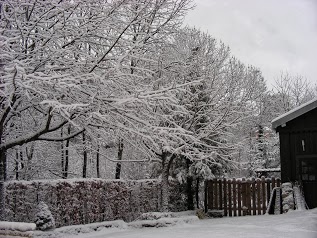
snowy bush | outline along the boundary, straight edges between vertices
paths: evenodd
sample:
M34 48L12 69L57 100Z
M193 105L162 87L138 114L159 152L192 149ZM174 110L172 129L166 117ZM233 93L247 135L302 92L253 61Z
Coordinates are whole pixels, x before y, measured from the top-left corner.
M37 229L42 230L47 230L55 228L55 221L53 217L51 212L48 207L45 203L41 201L38 205L38 211L36 214L36 218L35 223L37 227Z
M147 213L143 213L140 217L139 219L142 220L157 220L161 218L170 218L172 217L172 213L168 212L149 212Z

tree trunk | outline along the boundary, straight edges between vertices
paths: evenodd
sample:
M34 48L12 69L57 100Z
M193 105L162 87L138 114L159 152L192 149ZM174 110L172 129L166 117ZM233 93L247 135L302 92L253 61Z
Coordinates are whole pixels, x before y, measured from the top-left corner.
M24 180L31 180L31 173L30 175L31 168L32 158L33 160L34 148L35 144L33 142L30 147L29 146L29 150L28 147L26 147L25 152L27 158L26 167L25 175Z
M100 178L100 154L99 153L100 147L98 143L96 158L96 166L97 174L97 178Z
M85 178L87 177L87 158L86 143L85 132L83 132L83 138L82 136L83 142L83 148L84 146L83 155L83 170L82 177Z
M167 164L163 162L162 177L161 191L162 197L162 202L161 211L164 212L168 212L169 208L168 209L169 200L169 196L168 181L169 173Z
M268 168L269 163L266 149L264 133L264 129L262 125L258 125L258 142L259 156L259 160L265 162L261 165L265 168Z
M193 191L192 187L193 183L193 177L188 175L187 176L187 187L186 191L187 195L187 209L190 210L194 210L194 206ZM189 169L192 162L188 159L186 159L187 174L189 174Z
M5 197L4 184L4 180L5 182L7 177L6 164L6 150L0 150L0 221L5 221ZM9 112L9 109L5 114L0 123L0 144L2 143L4 128L4 123L5 119ZM0 58L0 71L3 72L3 70L5 63ZM2 11L2 2L0 5L0 11ZM13 104L12 103L10 108L13 108ZM0 18L2 21L2 17L0 13ZM3 83L2 80L1 83Z
M264 139L263 141L264 137L263 139L264 135L263 127L262 125L258 125L258 136L257 140L258 144L259 156L259 160L262 161L263 159L263 147Z
M15 179L18 180L19 180L19 153L17 149L15 150L16 152L15 167Z
M162 160L162 175L161 192L162 200L161 211L164 212L168 212L169 210L169 182L168 182L170 166L171 166L172 162L175 157L174 155L169 155L168 153L164 152L163 152L161 156Z
M118 160L122 160L123 150L123 140L121 139L119 139L118 150ZM117 162L116 167L115 179L120 179L121 171L121 163L119 162Z
M5 221L5 195L4 186L4 182L6 179L6 151L1 150L0 153L0 221Z
M64 178L64 172L65 164L64 149L64 141L62 141L61 143L60 141L61 157L61 164L62 178ZM61 130L61 138L63 138L63 127Z
M70 139L68 139L66 140L65 149L65 155L63 171L63 175L62 177L63 179L67 179L68 175L69 158L69 151ZM69 136L71 132L71 126L69 125L67 129L67 132Z
M199 209L199 187L200 181L199 177L197 177L196 182L196 208Z
M2 179L0 182L0 221L5 221L5 195L4 186L4 182Z
M6 151L0 151L1 155L0 153L0 180L5 181L6 181L7 177L7 171L6 164L7 166L6 155Z
M24 161L22 147L20 151L20 157L21 169L24 173L23 169L24 171L25 166L24 165Z
M63 177L65 179L67 179L68 175L69 159L69 147L68 149L69 145L69 140L67 144L66 142L66 148L67 146L65 153L65 164L64 168Z

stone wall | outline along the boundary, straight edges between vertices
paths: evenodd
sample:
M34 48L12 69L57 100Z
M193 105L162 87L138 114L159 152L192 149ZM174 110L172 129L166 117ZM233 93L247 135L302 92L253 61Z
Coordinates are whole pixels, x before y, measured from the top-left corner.
M294 210L295 209L295 205L294 194L293 187L292 183L288 182L287 183L283 183L281 187L282 191L282 200L283 212L286 213L290 210Z

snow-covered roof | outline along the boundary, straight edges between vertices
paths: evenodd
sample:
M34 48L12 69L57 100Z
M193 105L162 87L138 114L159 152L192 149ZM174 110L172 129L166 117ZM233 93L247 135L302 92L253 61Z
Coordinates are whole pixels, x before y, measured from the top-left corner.
M277 127L285 125L288 122L310 111L316 108L317 108L317 97L303 104L276 118L272 121L272 126L275 131Z
M259 168L254 171L256 172L281 172L281 168Z

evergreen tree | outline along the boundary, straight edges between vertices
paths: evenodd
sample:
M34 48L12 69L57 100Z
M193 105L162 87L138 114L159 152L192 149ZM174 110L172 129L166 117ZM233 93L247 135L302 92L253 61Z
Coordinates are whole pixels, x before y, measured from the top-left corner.
M41 201L38 205L38 210L36 214L36 218L35 223L37 227L37 229L45 231L44 230L54 229L55 227L55 221L48 207L45 203Z

